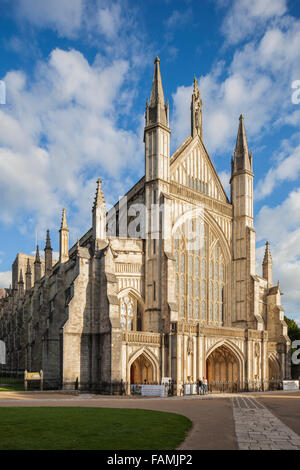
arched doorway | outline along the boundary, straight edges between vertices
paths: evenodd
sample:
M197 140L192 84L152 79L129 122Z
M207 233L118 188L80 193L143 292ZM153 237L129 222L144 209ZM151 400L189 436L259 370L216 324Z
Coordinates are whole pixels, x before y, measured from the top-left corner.
M282 375L281 372L281 368L279 363L276 357L272 356L269 356L268 363L269 374L269 378L268 389L271 390L278 390L281 380Z
M149 360L142 354L132 363L130 370L130 380L131 384L154 384L154 374L153 367Z
M222 391L237 390L239 382L239 363L237 358L231 350L224 345L222 345L214 350L208 357L206 362L207 378L210 390L217 391Z
M281 373L280 366L277 359L274 357L270 356L268 361L269 369L269 381L279 381L281 378Z

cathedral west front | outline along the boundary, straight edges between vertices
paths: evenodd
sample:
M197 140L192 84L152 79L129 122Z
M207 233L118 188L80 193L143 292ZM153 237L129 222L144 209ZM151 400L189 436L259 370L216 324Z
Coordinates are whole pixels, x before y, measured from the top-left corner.
M6 343L6 370L43 371L45 387L71 389L77 384L81 390L91 390L103 393L130 393L131 384L159 384L164 377L172 380L174 394L181 394L184 384L192 384L206 376L212 389L220 384L224 387L243 389L254 387L267 390L272 382L290 378L290 343L284 318L279 283L274 285L271 251L267 242L261 273L256 273L256 247L253 211L253 185L255 157L249 152L243 115L239 117L236 145L231 162L230 200L225 192L203 141L202 101L196 78L191 99L190 134L175 152L170 156L169 107L164 97L159 58L156 58L150 99L146 105L144 136L145 152L145 174L111 210L106 211L100 178L97 182L96 194L91 216L91 228L70 248L66 213L63 209L60 233L59 260L53 263L50 233L46 237L45 256L41 258L38 245L35 256L18 253L12 267L12 287L0 302L0 339Z

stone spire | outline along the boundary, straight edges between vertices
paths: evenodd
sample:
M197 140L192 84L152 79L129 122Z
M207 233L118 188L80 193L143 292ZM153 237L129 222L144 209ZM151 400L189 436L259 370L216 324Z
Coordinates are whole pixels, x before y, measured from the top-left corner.
M61 229L68 229L67 225L66 212L64 207L62 213Z
M34 264L34 282L36 282L40 281L41 277L42 274L40 257L39 252L39 247L37 244L36 249L36 254Z
M162 83L160 68L160 59L156 56L154 63L155 65L153 78L152 89L150 99L150 104L147 99L146 110L146 126L150 126L151 124L155 124L159 123L167 127L169 126L169 111L168 106L169 105L165 106L165 102Z
M18 284L18 289L19 295L21 298L24 294L24 287L23 272L21 268L20 273Z
M97 183L97 188L93 208L92 213L93 225L92 223L93 229L93 236L94 240L104 240L106 237L106 209L104 197L102 189L102 180L98 178Z
M61 226L59 232L60 236L59 255L59 259L60 263L64 263L64 262L68 261L69 257L68 253L69 249L69 230L67 226L66 212L64 207L62 213L62 217Z
M98 207L99 207L103 204L105 204L105 202L102 187L102 180L99 178L97 181L97 186L96 193L94 201L93 210L94 210Z
M240 115L239 120L239 125L234 156L232 163L232 173L245 170L252 172L252 153L249 154L248 145L247 141L243 115Z
M268 287L272 287L273 285L273 268L272 259L271 255L269 242L267 240L266 245L265 252L263 261L262 265L263 273L263 278L267 280L268 282Z
M194 81L193 92L191 104L191 133L192 137L194 137L198 134L201 138L202 139L203 138L202 123L202 102L199 91L198 86L197 78L195 76Z
M52 249L51 245L50 236L49 230L47 230L46 241L45 250L44 248L45 254L45 275L47 276L51 276L52 272Z
M27 263L27 267L25 275L25 287L26 291L30 290L32 286L32 272L29 258L28 257Z

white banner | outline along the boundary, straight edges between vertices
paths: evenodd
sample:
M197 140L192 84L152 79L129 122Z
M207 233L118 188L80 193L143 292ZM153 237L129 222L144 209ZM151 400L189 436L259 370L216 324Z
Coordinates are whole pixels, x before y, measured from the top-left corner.
M163 385L141 385L140 387L141 391L141 395L146 396L158 396L162 397L166 396L165 393L165 386Z
M0 364L6 364L6 347L4 341L0 340Z
M285 380L287 381L283 381L283 390L299 390L299 380Z

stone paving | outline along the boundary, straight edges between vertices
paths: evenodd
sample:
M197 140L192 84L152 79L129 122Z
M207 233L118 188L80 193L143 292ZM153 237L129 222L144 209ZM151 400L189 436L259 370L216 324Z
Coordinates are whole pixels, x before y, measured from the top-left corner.
M232 397L233 407L233 413L235 424L235 429L238 445L240 450L300 450L300 437L293 431L270 412L269 410L252 398L244 397Z

